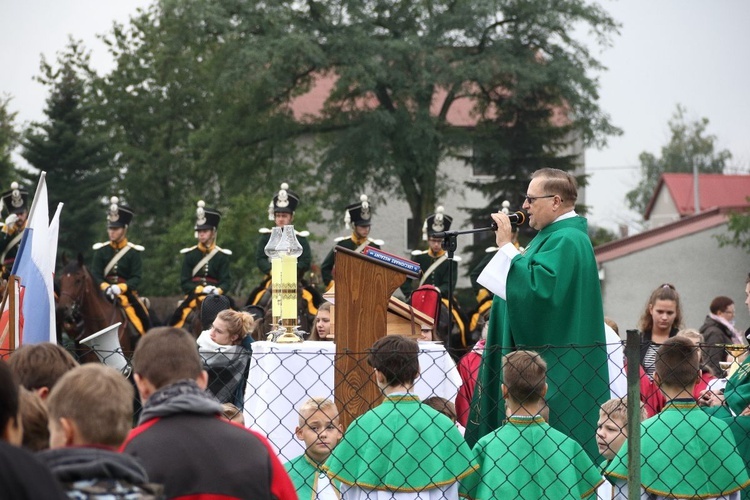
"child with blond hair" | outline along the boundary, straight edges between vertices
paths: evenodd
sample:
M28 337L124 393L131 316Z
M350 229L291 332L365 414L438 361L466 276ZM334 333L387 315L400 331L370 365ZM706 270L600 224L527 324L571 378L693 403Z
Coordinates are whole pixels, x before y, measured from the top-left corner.
M628 416L627 405L627 397L610 399L601 406L597 426L596 439L599 452L606 459L600 468L604 469L620 450L627 437ZM612 485L605 480L597 490L597 498L601 500L611 500L613 496ZM639 402L640 409L639 413L640 421L644 420L647 416L644 403Z
M342 438L342 432L339 420L339 412L334 402L328 399L318 397L309 399L299 407L299 424L295 430L295 436L305 444L305 452L298 457L286 463L285 467L294 485L300 500L331 498L339 498L339 489L328 477L322 467L334 448Z
M87 497L92 491L99 491L103 498L107 494L120 498L159 498L163 487L149 483L148 475L136 458L116 452L131 430L134 389L125 377L114 369L103 364L91 363L73 369L62 376L50 393L47 402L50 436L50 449L39 452L36 456L47 465L71 498Z

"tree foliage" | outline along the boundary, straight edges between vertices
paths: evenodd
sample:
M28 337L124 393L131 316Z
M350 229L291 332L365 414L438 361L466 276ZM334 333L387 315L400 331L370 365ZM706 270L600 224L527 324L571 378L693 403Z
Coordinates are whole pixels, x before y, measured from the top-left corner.
M717 136L706 133L710 121L705 117L695 121L689 122L686 116L687 111L685 107L678 104L676 110L669 122L670 140L661 150L661 155L657 157L648 152L642 152L639 158L641 165L641 180L636 188L626 194L627 203L631 209L644 213L653 194L659 179L663 173L672 172L693 172L695 167L701 173L723 173L728 161L733 157L729 150L717 150Z
M10 111L10 105L11 97L0 97L0 186L9 186L15 175L15 166L11 155L19 140L19 134L15 126L15 121L17 113Z
M750 212L747 211L743 212L729 214L727 227L729 235L718 235L717 237L720 246L734 246L745 249L750 254ZM750 197L748 197L748 203L750 203Z
M337 213L365 191L377 202L401 198L409 204L412 220L421 221L452 189L439 167L446 159L458 158L485 171L490 181L480 187L492 208L511 195L519 203L529 172L541 166L575 167L575 158L568 149L574 140L583 145L600 144L617 131L597 105L597 82L592 73L602 68L586 47L570 35L574 28L587 28L605 45L618 27L601 7L578 0L326 0L248 0L158 0L103 37L115 61L115 69L102 76L87 74L84 84L92 108L87 120L106 136L113 188L99 196L118 193L137 210L130 236L146 246L143 293L177 293L181 247L191 245L196 200L202 199L226 214L220 230L220 244L235 251L231 264L237 292L248 290L258 279L253 261L258 227L267 225L265 206L283 180L302 196L303 204L295 219L298 226L320 218L320 206ZM323 94L321 112L302 117L294 109L295 99L308 92L322 79L331 82L330 93Z
M282 106L288 86L276 80L266 63L270 49L256 40L256 32L271 28L270 13L255 16L249 3L228 1L214 2L179 0L163 0L140 12L127 26L117 25L105 39L116 62L116 68L98 82L103 121L117 147L118 186L139 213L134 229L146 248L149 270L144 277L144 288L148 293L167 294L178 292L180 262L179 248L195 244L192 234L196 203L200 198L226 215L220 231L220 245L233 250L232 265L235 292L246 291L261 279L255 271L254 254L258 227L268 225L266 205L283 180L303 196L304 203L296 219L299 225L315 215L315 190L306 188L314 177L309 161L300 160L296 143L288 140L295 125Z
M42 58L38 80L50 89L44 112L48 120L43 123L34 123L25 131L22 146L22 155L34 168L48 172L47 181L50 205L54 209L60 201L65 204L61 215L58 254L71 256L81 252L85 254L97 237L101 238L105 226L104 209L101 203L102 197L108 194L112 184L113 170L111 163L111 152L107 145L107 138L98 130L92 117L93 107L91 82L94 75L89 68L89 56L80 43L71 40L65 50L59 54L55 63L51 64Z
M394 2L386 0L336 0L325 2L308 2L299 9L297 26L286 37L311 41L307 66L311 75L322 73L336 78L333 89L325 102L324 115L313 123L324 133L322 162L328 178L344 189L333 193L331 201L339 208L352 201L351 193L368 189L384 198L398 198L408 202L413 220L421 221L451 189L438 167L447 158L463 158L467 163L478 164L494 180L473 185L489 196L489 207L497 207L511 192L516 200L529 172L541 164L572 168L573 158L557 156L574 138L584 144L604 143L606 136L618 132L597 106L596 81L588 73L601 67L586 48L568 35L572 24L586 25L605 42L616 30L616 24L600 7L575 1L544 2L435 0Z

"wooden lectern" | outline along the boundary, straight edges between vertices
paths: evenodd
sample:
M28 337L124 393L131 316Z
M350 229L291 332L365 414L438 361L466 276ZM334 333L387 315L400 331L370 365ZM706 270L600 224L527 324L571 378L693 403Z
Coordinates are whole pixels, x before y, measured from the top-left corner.
M374 380L372 368L367 364L367 353L372 344L387 333L387 312L390 296L408 278L418 278L418 274L341 247L335 247L335 304L334 311L336 330L336 353L334 382L335 386L334 393L341 412L340 420L345 429L351 421L371 408L381 399L381 393Z

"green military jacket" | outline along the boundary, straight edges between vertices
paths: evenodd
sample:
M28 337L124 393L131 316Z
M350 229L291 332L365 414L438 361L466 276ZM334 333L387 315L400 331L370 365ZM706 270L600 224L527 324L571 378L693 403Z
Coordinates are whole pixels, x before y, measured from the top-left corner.
M442 298L448 298L452 279L452 284L454 293L458 275L458 267L459 257L454 257L454 261L452 265L452 274L450 271L451 263L446 259L424 279L423 285L433 285L440 289ZM431 266L443 255L435 256L429 251L413 251L411 259L419 264L423 273L426 273ZM420 286L420 280L407 280L402 289L404 293L413 291Z
M197 286L204 286L211 285L221 289L224 293L228 292L231 284L230 267L228 255L232 253L230 250L219 248L215 255L193 275L193 268L209 253L209 249L205 249L201 244L180 250L184 255L183 264L181 274L181 288L184 293L189 293L194 291Z
M19 249L21 240L20 235L23 235L23 229L11 235L10 235L3 231L0 231L0 255L5 254L0 263L3 267L3 277L6 278L9 276ZM16 236L20 236L14 243L13 241Z
M297 265L298 273L298 279L301 279L310 269L312 261L312 252L307 238L309 231L294 231L299 242L303 249L302 255L298 259ZM271 273L271 265L270 261L266 255L264 250L271 236L271 230L263 227L260 231L261 233L256 250L256 263L261 272L267 275Z
M142 277L142 258L141 254L145 247L128 242L125 238L118 249L109 242L103 242L93 245L94 253L91 268L91 272L94 278L99 285L104 283L111 284L119 284L126 283L128 291L137 291L140 285ZM127 246L131 249L122 256L105 277L104 273L105 267L120 250L123 246Z

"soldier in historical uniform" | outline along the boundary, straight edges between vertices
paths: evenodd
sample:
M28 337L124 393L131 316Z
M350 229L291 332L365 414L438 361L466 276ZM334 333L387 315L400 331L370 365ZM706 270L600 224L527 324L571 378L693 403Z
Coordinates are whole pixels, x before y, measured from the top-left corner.
M476 311L471 315L469 328L471 332L480 326L480 321L484 321L488 318L494 294L477 282L478 277L494 256L498 249L496 246L490 246L485 249L485 255L475 267L471 271L469 275L472 287L475 294L478 306ZM515 224L512 228L512 243L519 251L523 251L518 239L519 237L519 227ZM503 201L501 212L509 215L511 213L509 209L510 205L509 201Z
M413 260L420 265L422 272L421 280L408 280L401 289L407 297L412 291L411 287L416 288L423 285L434 285L439 289L443 298L449 297L451 290L455 290L458 275L457 264L461 257L454 256L454 264L449 263L447 253L442 247L443 238L434 238L435 233L449 230L453 221L451 216L444 214L444 207L438 206L435 212L427 217L423 226L423 239L428 240L429 250L414 250L411 255Z
M174 313L169 325L182 327L187 317L203 300L209 294L223 294L227 292L231 284L230 267L228 255L232 254L231 250L220 248L216 243L217 230L221 219L221 213L217 210L205 207L205 203L201 200L197 204L195 229L198 240L198 244L180 251L184 256L181 274L181 287L183 292L187 294L185 299Z
M142 279L142 259L141 254L145 247L128 242L127 231L134 214L131 208L120 203L118 197L111 197L107 217L107 228L109 241L93 244L94 254L92 264L90 269L94 279L108 298L123 308L129 320L139 333L143 334L151 327L149 315L146 308L138 296L137 291Z
M3 279L7 279L12 269L26 223L28 215L28 191L20 188L18 182L12 182L10 190L2 194L2 208L6 210L8 214L5 220L5 223L0 234L0 261L2 264L2 275Z
M345 220L345 227L353 229L350 237L340 237L335 239L337 246L349 249L359 253L363 251L365 247L370 246L376 248L380 248L384 243L383 241L370 238L369 235L371 227L372 206L368 201L368 197L362 194L359 202L346 207ZM335 264L334 248L328 254L321 266L322 278L326 289L330 289L332 285L334 276L334 262Z
M310 270L312 259L312 252L307 238L309 231L298 231L295 227L295 235L303 250L297 261L297 276L301 286L301 297L307 304L307 315L314 317L317 313L317 307L323 299L304 276ZM260 285L251 291L246 305L259 305L267 308L267 302L270 298L271 274L271 264L265 252L265 248L270 240L272 229L268 228L260 228L260 235L256 249L256 262L259 269L264 273L264 277ZM268 207L268 219L274 221L275 227L282 227L286 225L293 225L295 212L300 202L299 195L289 190L288 183L282 183L279 190L273 197Z
M274 196L268 207L269 220L274 222L276 227L282 227L286 225L293 225L295 212L300 202L298 195L291 191L287 183L282 183L281 188ZM256 249L256 262L259 269L265 276L264 281L270 282L271 264L264 250L270 238L272 230L264 227L259 230L261 234ZM302 255L297 259L298 279L303 279L305 273L310 270L312 258L310 246L307 240L308 232L295 230L296 237L303 249Z

